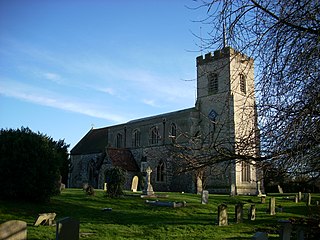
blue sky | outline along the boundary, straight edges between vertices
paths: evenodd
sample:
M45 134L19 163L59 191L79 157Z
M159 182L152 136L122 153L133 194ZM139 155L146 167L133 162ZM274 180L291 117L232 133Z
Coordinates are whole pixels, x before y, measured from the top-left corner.
M195 81L184 81L195 79L196 75L195 58L200 54L198 46L199 41L192 33L200 33L200 23L192 22L203 18L203 12L191 10L185 6L195 6L193 0L146 0L124 1L60 0L1 0L0 5L0 128L19 128L23 126L48 135L56 140L63 139L73 147L93 126L97 128L126 122L130 120L178 110L194 106L195 98Z

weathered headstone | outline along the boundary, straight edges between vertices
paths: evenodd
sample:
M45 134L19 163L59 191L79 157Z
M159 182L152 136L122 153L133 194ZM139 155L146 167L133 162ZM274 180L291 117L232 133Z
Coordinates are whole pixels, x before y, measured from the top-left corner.
M54 222L55 216L56 218L56 213L41 213L43 214L39 214L34 224L34 226L44 225L48 225L51 226Z
M259 181L257 181L257 195L260 196L262 195L261 186L261 182Z
M282 225L280 231L280 239L283 240L290 240L291 236L292 229L292 225L290 221L288 220L279 220L278 222Z
M278 190L280 194L283 194L283 190L281 186L279 184L278 186Z
M268 240L268 238L267 233L263 232L256 232L252 238L252 240Z
M79 221L73 219L69 217L68 217L58 220L57 222L56 229L56 240L79 240L79 230L80 226Z
M299 202L299 198L298 194L296 194L294 199L295 203L298 203Z
M276 204L275 197L271 197L269 201L269 209L270 215L275 215L275 208Z
M203 190L203 182L201 177L199 176L196 177L196 182L197 194L201 194Z
M237 203L239 204L235 205L235 222L237 223L241 223L243 220L243 204L241 203Z
M106 191L107 191L107 183L104 183L104 187L103 190Z
M228 225L228 218L227 209L227 205L223 204L222 204L218 206L218 224L219 226L223 226Z
M0 224L0 239L3 240L26 240L27 238L27 223L23 221L16 220L12 220L4 223Z
M300 202L302 199L302 193L300 192L298 192L298 201Z
M64 190L65 190L66 186L64 183L61 183L60 186L60 192Z
M311 193L308 193L307 198L307 205L310 206L311 204Z
M132 183L131 188L132 192L137 192L138 182L138 176L134 176L132 180Z
M266 202L266 196L261 196L261 204L265 204Z
M235 184L231 184L230 195L231 196L235 196L236 194L236 189Z
M143 192L144 194L149 195L154 195L153 187L152 186L150 180L151 175L152 171L152 168L151 170L150 165L146 170L147 175L146 176L146 181L145 188Z
M208 204L209 192L207 190L203 190L201 196L201 203L204 204Z
M256 210L256 206L253 204L252 204L249 209L248 218L248 220L255 220Z

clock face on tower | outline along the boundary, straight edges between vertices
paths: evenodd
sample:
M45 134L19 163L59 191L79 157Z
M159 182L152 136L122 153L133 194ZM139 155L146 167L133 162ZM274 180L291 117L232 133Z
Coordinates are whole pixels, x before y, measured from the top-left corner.
M219 115L214 111L216 110L213 109L209 112L208 117L211 121L215 121L217 116Z

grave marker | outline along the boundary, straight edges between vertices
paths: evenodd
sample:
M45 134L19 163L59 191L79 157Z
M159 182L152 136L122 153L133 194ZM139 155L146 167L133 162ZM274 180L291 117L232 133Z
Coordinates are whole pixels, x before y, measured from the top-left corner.
M275 206L276 204L275 197L271 197L269 201L269 209L270 215L275 215Z
M228 217L227 210L227 206L228 205L222 204L218 206L218 225L220 226L224 226L228 225Z
M302 193L300 192L298 192L298 201L300 202L302 199Z
M152 186L150 180L151 175L152 171L152 168L151 170L150 165L146 170L147 175L146 176L146 184L145 184L146 186L143 192L145 194L149 196L150 195L154 195L153 187Z
M261 186L261 182L259 181L257 181L257 194L258 196L262 196Z
M241 203L237 203L239 204L235 205L235 222L237 223L241 223L243 220L243 204Z
M283 194L283 190L281 186L279 184L278 186L278 190L280 194Z
M23 221L16 220L12 220L10 221L5 222L1 224L0 225L0 239L7 240L26 240L27 238L27 223Z
M235 184L231 184L230 195L231 196L235 196L236 194L236 189Z
M58 220L57 222L56 229L56 240L79 240L79 231L80 225L79 221L73 219L69 217L68 217Z
M137 192L138 182L138 176L134 176L132 180L132 183L131 188L132 192Z
M257 207L253 204L252 204L249 209L248 220L255 220L256 208Z
M311 204L311 193L308 193L307 198L307 206L310 206Z
M37 219L36 220L34 224L34 226L45 225L51 226L54 222L55 216L56 218L56 213L41 213L43 214L39 214Z
M207 190L203 190L201 196L201 203L204 204L208 204L209 192Z
M291 236L292 229L292 225L290 221L288 220L280 220L278 221L281 225L282 223L282 227L280 231L280 239L283 240L290 240Z

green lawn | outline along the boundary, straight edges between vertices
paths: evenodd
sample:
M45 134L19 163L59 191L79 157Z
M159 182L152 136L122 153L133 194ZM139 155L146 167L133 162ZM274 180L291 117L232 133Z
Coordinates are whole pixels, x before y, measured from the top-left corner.
M50 203L41 205L19 202L8 202L0 201L0 223L14 219L26 221L28 225L28 239L55 239L55 226L44 226L34 227L33 224L38 214L48 212L55 212L57 215L56 219L70 216L80 221L80 239L87 239L194 239L250 239L256 231L265 231L269 233L269 239L277 239L278 219L287 219L293 217L302 217L320 210L313 206L313 209L307 208L305 202L297 203L284 199L284 195L276 195L276 206L282 205L284 211L271 216L266 213L268 206L269 195L265 204L260 204L260 198L253 196L240 196L232 197L225 195L209 195L209 204L205 205L200 203L200 196L195 194L167 193L169 198L158 198L162 201L187 201L187 207L175 208L152 206L145 203L145 199L141 199L138 194L123 197L119 199L106 198L103 191L97 190L95 196L86 196L81 189L67 189L59 196L53 197ZM229 226L218 227L216 223L217 215L217 206L222 203L227 203L228 209ZM234 215L235 205L240 201L244 203L245 221L239 225L234 222ZM247 221L247 210L252 203L256 203L256 221ZM112 208L111 212L103 212L102 208ZM320 195L313 195L313 200L320 200Z

